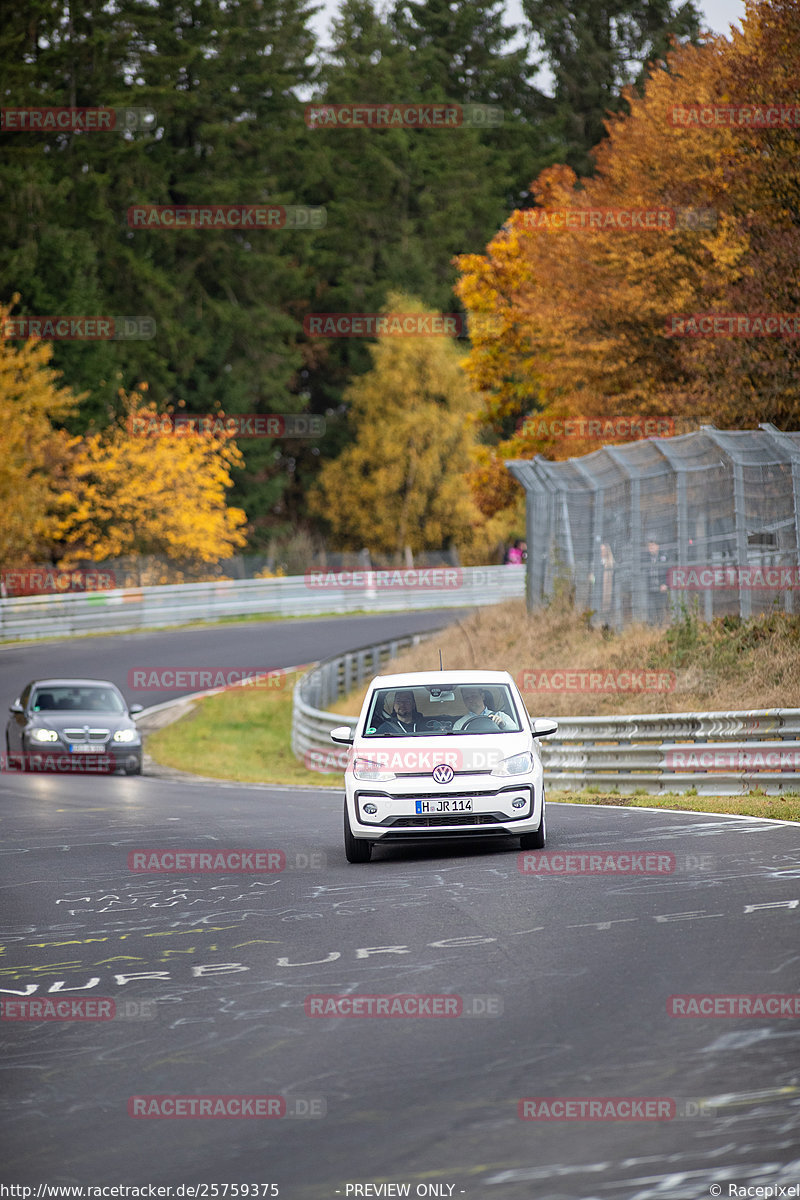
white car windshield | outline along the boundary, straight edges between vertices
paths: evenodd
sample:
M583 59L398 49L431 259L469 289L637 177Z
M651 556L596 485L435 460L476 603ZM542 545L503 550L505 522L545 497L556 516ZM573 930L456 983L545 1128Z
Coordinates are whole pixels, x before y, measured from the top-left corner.
M376 690L370 704L362 737L412 736L440 736L444 733L453 735L494 734L505 732L518 732L522 729L508 685L502 684L469 684L446 685L432 684Z

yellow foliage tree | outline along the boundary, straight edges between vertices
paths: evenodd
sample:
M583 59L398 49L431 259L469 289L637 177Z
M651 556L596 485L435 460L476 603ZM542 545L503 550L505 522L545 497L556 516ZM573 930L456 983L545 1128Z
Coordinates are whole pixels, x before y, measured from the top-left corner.
M470 496L465 477L475 439L469 416L478 403L460 367L462 355L448 338L422 337L385 337L370 347L374 367L350 385L344 397L349 405L354 441L334 460L324 466L310 500L311 509L326 519L338 547L347 551L367 548L380 555L397 556L408 547L414 552L470 548L482 519ZM430 311L408 296L395 293L388 297L385 312L425 313Z
M188 429L165 433L154 404L145 402L141 390L122 397L124 411L119 423L98 434L71 440L70 485L61 492L47 532L60 547L64 558L88 558L96 562L122 556L157 555L188 566L213 562L231 555L245 543L243 510L226 506L226 492L232 484L230 469L242 463L241 453L228 432L201 432Z
M51 344L31 339L20 346L0 335L0 510L4 514L0 526L0 562L14 566L34 561L42 551L43 524L55 497L57 469L64 457L66 436L53 428L51 422L65 418L74 410L81 397L58 385L60 373L48 367L52 354ZM0 329L4 330L12 306L0 306Z

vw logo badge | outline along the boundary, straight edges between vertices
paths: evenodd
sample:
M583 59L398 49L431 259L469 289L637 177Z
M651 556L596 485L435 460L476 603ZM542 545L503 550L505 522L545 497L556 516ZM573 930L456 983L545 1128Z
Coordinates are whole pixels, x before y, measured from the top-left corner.
M434 781L441 785L450 783L454 777L454 772L451 766L444 764L439 764L433 769L432 774Z

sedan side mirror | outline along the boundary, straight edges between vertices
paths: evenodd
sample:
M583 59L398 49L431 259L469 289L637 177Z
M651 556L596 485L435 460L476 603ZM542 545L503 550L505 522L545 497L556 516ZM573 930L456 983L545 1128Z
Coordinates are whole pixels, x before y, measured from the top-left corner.
M9 708L9 712L15 714L24 714L24 710L18 698L11 704Z
M330 731L330 737L333 742L341 744L352 744L354 740L354 729L348 726L341 726Z
M144 711L144 706L137 703L130 706L129 711L130 715L134 716Z
M535 719L531 721L532 733L534 737L541 737L550 735L556 732L558 728L558 722L552 719Z

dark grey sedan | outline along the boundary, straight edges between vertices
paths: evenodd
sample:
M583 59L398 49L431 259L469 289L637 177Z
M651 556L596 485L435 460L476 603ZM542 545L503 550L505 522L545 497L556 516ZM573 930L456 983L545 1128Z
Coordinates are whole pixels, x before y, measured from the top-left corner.
M53 678L31 681L10 708L11 715L6 728L7 769L14 770L116 770L123 770L129 774L139 774L142 767L142 740L132 716L142 711L141 704L129 706L116 686L106 680Z

